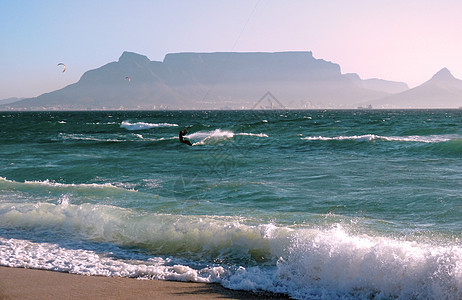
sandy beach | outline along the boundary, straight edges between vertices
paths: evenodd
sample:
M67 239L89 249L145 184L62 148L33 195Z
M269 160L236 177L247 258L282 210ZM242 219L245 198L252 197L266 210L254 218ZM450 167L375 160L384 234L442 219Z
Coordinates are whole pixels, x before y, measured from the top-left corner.
M50 271L19 268L0 267L0 299L84 299L144 299L148 298L155 299L276 299L290 299L287 297L270 294L256 294L248 292L229 290L217 284L209 284L153 280L141 280L126 278L121 278L94 276L86 276Z

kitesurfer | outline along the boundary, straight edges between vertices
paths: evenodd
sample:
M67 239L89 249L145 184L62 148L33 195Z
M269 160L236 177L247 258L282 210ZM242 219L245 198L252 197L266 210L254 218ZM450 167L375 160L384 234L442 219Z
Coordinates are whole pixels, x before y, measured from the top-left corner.
M185 135L188 133L186 128L185 127L184 131L180 131L179 134L179 141L182 143L184 143L188 145L192 146L191 142L189 140L185 140L184 138L184 134Z

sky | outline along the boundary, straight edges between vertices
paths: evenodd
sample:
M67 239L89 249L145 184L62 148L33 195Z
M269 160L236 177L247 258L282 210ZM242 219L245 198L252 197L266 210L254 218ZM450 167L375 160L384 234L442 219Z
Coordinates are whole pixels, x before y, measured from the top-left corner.
M240 0L78 0L0 0L0 100L12 97L33 97L62 88L78 81L85 71L98 68L110 62L116 61L125 50L145 55L152 61L162 61L166 54L182 52L250 52L312 51L314 57L339 64L343 73L357 73L362 79L375 78L405 82L412 88L426 81L442 68L447 67L455 77L462 79L462 0ZM61 62L67 65L66 73L57 64Z

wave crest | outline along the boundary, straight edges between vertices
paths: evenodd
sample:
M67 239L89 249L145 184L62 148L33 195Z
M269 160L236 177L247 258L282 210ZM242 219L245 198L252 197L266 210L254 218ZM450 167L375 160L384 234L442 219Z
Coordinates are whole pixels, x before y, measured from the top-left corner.
M49 180L39 181L29 181L19 182L0 177L0 189L5 192L14 193L16 199L22 199L22 198L30 200L36 198L39 202L41 198L48 201L52 201L58 197L69 194L80 199L89 199L92 201L100 201L104 199L116 199L120 197L132 195L137 192L134 187L123 183L111 184L113 183L84 183L80 184L66 183L61 183Z
M212 144L219 143L231 139L236 136L241 136L264 137L268 137L268 135L263 133L256 134L254 133L235 133L229 130L216 129L212 131L200 131L186 135L185 137L193 141L194 141L193 145L199 145Z
M150 123L140 122L132 123L128 121L123 121L120 126L122 128L133 131L134 130L144 130L159 127L176 127L180 126L178 124L164 123Z
M364 135L342 136L329 137L319 136L310 136L301 138L302 140L317 141L341 141L346 140L365 141L382 140L386 141L407 142L432 143L446 142L458 138L457 136L451 135L440 135L418 136L383 136L372 134L366 134Z
M336 299L402 298L461 299L462 293L462 248L456 244L442 246L370 235L357 235L349 233L340 225L325 229L307 228L292 228L270 224L254 226L244 224L234 217L190 216L152 214L143 216L128 210L119 208L89 205L76 206L64 203L60 205L42 205L35 209L18 206L8 208L5 204L0 207L1 222L24 222L23 226L37 228L33 221L55 220L53 226L74 227L93 240L128 246L135 244L142 245L151 253L184 258L165 258L153 256L140 261L133 257L122 261L119 257L87 250L64 247L49 243L35 243L23 240L0 238L0 264L6 266L39 268L91 275L116 276L219 283L229 288L235 289L283 293L299 299L327 298ZM245 253L256 258L262 255L274 256L265 264L254 265L242 259ZM201 257L204 264L192 263L189 259L192 252ZM43 209L49 212L44 214Z

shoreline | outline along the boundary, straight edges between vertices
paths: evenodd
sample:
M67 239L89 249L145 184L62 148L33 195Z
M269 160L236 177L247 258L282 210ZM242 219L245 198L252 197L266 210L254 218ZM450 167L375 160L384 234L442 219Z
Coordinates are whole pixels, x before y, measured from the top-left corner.
M85 298L98 299L141 299L145 298L162 299L278 299L291 299L286 295L267 293L256 293L245 291L230 290L218 284L212 283L201 283L155 280L141 280L132 278L79 275L55 271L8 267L0 266L0 300L13 299L81 299Z

